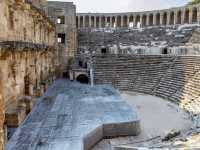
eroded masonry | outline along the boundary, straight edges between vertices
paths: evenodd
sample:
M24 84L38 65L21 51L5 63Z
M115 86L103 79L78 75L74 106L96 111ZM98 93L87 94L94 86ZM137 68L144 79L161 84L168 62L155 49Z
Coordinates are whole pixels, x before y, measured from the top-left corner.
M47 149L58 150L62 149L79 150L100 149L108 150L125 148L121 141L132 142L142 134L141 121L137 114L137 108L128 106L120 96L120 92L128 91L146 94L159 97L166 101L174 103L177 107L187 113L193 126L187 130L169 133L169 136L150 139L142 142L136 141L130 148L146 147L151 148L186 148L189 144L195 148L199 148L200 138L199 132L200 122L200 63L200 24L200 5L187 5L182 7L144 12L112 13L76 13L76 6L71 2L63 2L40 0L0 0L0 149L16 150L21 149L40 150ZM87 85L71 82L73 80L92 85ZM120 136L129 136L120 140L115 138ZM103 138L112 138L99 143ZM104 143L112 143L113 139L116 145ZM66 78L70 81L58 78Z
M27 114L31 111L34 101L34 97L42 95L47 88L53 81L59 73L58 69L59 65L58 56L58 51L55 44L55 26L47 17L42 9L39 10L39 7L38 3L31 4L31 2L28 3L24 1L6 0L0 0L0 16L1 20L0 27L0 56L1 90L0 94L1 100L1 148L3 150L4 144L9 137L9 133L7 130L18 127L21 122L23 121Z

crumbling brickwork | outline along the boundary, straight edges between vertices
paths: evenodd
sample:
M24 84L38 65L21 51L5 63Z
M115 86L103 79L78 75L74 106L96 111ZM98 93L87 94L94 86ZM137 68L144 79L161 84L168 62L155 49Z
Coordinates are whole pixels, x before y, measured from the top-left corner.
M43 10L39 8L45 4L45 1L33 1L35 2L20 0L0 0L0 19L1 17L0 26L0 107L0 149L3 149L5 140L4 134L8 134L3 129L5 125L8 127L16 127L23 121L27 114L31 110L34 97L40 96L53 81L59 72L58 68L59 68L58 52L55 39L55 33L56 29L54 24L48 18Z

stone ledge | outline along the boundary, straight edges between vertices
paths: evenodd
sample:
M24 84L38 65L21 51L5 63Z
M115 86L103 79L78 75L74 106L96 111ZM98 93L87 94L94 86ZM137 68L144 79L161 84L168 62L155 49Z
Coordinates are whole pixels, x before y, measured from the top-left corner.
M50 46L42 44L36 44L28 42L16 41L2 41L4 42L0 42L0 50L16 50L20 51L27 50L47 50L55 47L51 46Z
M132 121L134 122L129 122L115 123L105 124L101 126L100 126L86 135L83 139L83 144L84 150L88 150L90 149L101 140L104 138L109 138L123 136L136 136L140 134L141 130L140 125L140 121Z

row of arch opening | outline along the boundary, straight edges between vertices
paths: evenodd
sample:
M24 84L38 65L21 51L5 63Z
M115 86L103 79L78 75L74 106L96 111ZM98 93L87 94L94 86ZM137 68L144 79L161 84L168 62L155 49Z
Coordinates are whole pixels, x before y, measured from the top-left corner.
M78 29L79 28L86 27L98 27L96 28L103 27L108 27L106 26L113 27L124 27L137 26L139 22L142 26L165 25L183 24L188 23L197 23L198 21L198 10L197 8L193 8L192 10L187 9L184 11L178 10L180 11L174 12L175 11L161 13L157 13L153 14L154 13L138 15L134 16L135 15L126 16L128 15L118 16L107 16L109 17L103 16L88 16L90 15L82 16L77 16L76 20Z

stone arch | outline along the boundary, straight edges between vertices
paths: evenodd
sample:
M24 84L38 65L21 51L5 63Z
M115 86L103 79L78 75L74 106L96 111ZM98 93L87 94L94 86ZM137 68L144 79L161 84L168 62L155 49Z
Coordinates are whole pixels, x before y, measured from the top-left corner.
M182 13L180 9L177 13L177 24L181 24L182 22L182 17L181 19Z
M85 16L85 27L88 28L89 26L89 16Z
M140 15L137 15L135 19L136 19L135 22L135 26L137 26L137 25L140 21Z
M128 17L127 16L123 16L123 27L128 27L127 20L128 22Z
M117 16L117 27L121 27L121 16Z
M83 27L83 16L80 16L80 27Z
M107 26L109 26L110 28L111 24L111 17L107 17L106 27Z
M197 15L197 8L195 6L192 11L192 23L197 23L198 22Z
M85 74L81 74L76 77L76 81L77 81L84 84L88 84L89 83L89 79L87 75Z
M105 21L105 16L102 16L101 19L101 27L104 28L106 24Z
M169 23L170 25L174 25L174 15L175 17L174 12L170 12L170 19Z
M147 17L145 13L142 17L142 26L146 26L147 24Z
M130 27L132 23L132 27L134 23L134 18L132 14L129 18L129 27Z
M111 20L111 26L114 27L116 21L114 15Z
M167 13L165 11L163 15L162 25L167 25Z
M91 16L91 27L94 27L95 21L95 20L94 16Z
M189 23L189 9L187 9L185 10L184 23Z
M96 27L99 28L100 28L100 17L98 15L96 18Z
M153 26L153 14L150 14L149 17L149 25L152 26Z
M160 23L160 13L157 13L156 16L156 25L158 25L159 27Z

